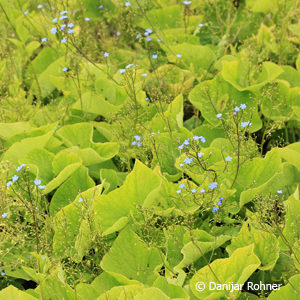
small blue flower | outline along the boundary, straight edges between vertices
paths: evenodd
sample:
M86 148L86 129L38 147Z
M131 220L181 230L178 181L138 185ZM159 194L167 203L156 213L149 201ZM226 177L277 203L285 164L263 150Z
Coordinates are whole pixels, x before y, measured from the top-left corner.
M130 144L132 145L136 145L137 143L138 142L134 141Z
M206 141L205 137L201 136L200 135L200 139L202 143L205 143Z
M145 31L144 36L149 36L149 34L150 33L146 32Z
M27 15L29 12L27 9L24 13L24 15Z
M242 110L246 109L246 104L241 104L240 107Z
M13 183L12 181L8 181L6 185L8 187L9 187L14 184Z
M191 1L185 1L187 0L183 1L183 4L185 5L189 5L193 2Z
M197 25L200 27L202 27L205 26L201 23Z
M137 145L139 147L143 144L140 142L138 142Z
M6 274L3 270L1 273L2 276L5 276Z
M104 57L109 57L109 53L107 52L105 52L104 55Z
M56 34L57 32L57 28L53 28L50 30L52 34Z
M52 23L57 23L57 18L53 18L55 19L52 19Z
M65 29L66 25L64 23L62 26L61 24L60 31L63 31Z
M199 158L202 157L203 153L202 152L198 152L197 155Z
M219 119L222 117L222 113L219 113L215 116Z
M30 258L30 255L28 253L27 258Z
M152 29L145 29L145 33L146 32L149 34L153 33Z
M219 207L213 207L212 212L214 213L218 211L219 209Z
M7 214L6 212L2 214L2 218L6 218L8 216L8 212Z
M65 38L64 37L61 41L62 45L64 43L66 43L67 39Z
M18 180L19 178L19 176L15 175L12 177L12 181L14 182Z
M63 68L62 69L63 73L64 72L68 71L68 69L69 68L65 67Z
M127 7L129 7L131 5L129 1L128 1L126 2L125 2L124 6Z
M136 36L136 39L139 39L140 38L140 34L139 32Z
M137 135L135 135L134 138L136 141L140 141L141 139L141 137Z
M184 146L184 145L183 144L177 147L179 148L177 149L182 150Z
M61 15L67 14L69 12L67 11L61 11L60 14Z
M226 159L225 160L228 162L232 161L232 157L228 156L224 158Z
M201 138L198 136L193 136L193 140L199 140Z
M73 23L69 23L67 26L69 27L67 28L73 28L74 26L74 24Z
M182 55L181 54L177 54L175 55L179 58L182 58Z
M179 194L181 193L181 190L177 190L176 193Z
M39 179L35 179L34 182L36 186L37 184L37 186L41 184L41 180Z
M153 59L157 59L158 57L158 55L157 54L153 54L152 57Z
M16 169L17 172L19 172L22 168L26 166L26 164L23 164L19 165Z
M233 109L237 112L240 110L240 107L237 106Z
M68 33L70 34L74 33L74 29L68 29Z
M149 42L153 39L151 37L147 37L146 40L147 41Z
M39 9L41 9L43 7L40 3L37 7Z
M190 143L189 142L189 138L187 138L183 143L183 145L189 145Z
M148 101L150 99L147 97L145 97L145 101Z
M41 190L45 189L45 185L40 185L37 187Z
M223 199L223 197L220 197L218 202L217 205L220 206L221 206Z
M103 7L103 5L99 5L99 8L102 9Z
M63 20L68 18L68 16L64 15L65 16L61 16L59 19L59 20Z
M90 18L86 17L85 20L85 21L89 22L87 21L90 21Z
M78 200L78 201L80 204L83 200L84 199L80 197Z
M213 189L217 188L217 183L215 182L211 182L213 183L210 183L208 187L211 189Z
M193 161L193 158L186 158L184 161L184 163L189 164Z
M43 42L47 42L47 38L45 37L40 40Z
M200 193L204 193L205 191L206 190L202 188L201 190L200 188Z
M180 163L179 166L182 167L185 165L182 163Z
M43 259L41 260L43 260L47 257L45 256L41 258Z
M183 184L182 182L179 186L180 189L183 189L185 186L184 182Z
M192 193L196 193L198 191L196 189L192 189L191 192Z
M241 122L241 126L244 128L248 126L251 126L253 124L249 122Z
M149 75L147 73L143 73L142 75L143 77L147 77Z
M121 33L120 32L116 32L116 36L120 36Z
M277 190L277 192L278 194L282 194L284 192L281 190Z
M124 68L129 69L133 66L133 64L129 64Z
M125 69L121 69L120 72L122 74L124 74L126 70Z

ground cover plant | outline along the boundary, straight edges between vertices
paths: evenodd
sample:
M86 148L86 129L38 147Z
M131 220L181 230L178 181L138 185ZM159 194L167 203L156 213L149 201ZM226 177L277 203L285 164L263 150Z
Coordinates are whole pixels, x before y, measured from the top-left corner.
M60 1L0 0L0 56L0 274L0 299L48 300L183 299L245 299L300 300L300 201L299 194L300 172L300 54L300 0L196 0L188 1L166 0L66 0Z

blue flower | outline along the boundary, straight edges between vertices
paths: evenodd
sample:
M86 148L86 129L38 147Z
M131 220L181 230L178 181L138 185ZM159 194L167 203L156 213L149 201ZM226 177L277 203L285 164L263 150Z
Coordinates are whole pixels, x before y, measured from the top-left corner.
M30 258L30 255L28 253L27 258Z
M61 15L67 14L69 12L67 11L61 11L60 14Z
M61 41L62 45L64 43L66 43L67 39L65 38L64 37Z
M8 187L9 187L14 184L13 183L12 181L8 181L6 185Z
M12 181L14 182L18 180L19 178L19 176L15 175L12 177Z
M185 165L182 163L180 163L179 166L182 167Z
M241 104L240 107L242 110L246 109L246 104Z
M147 97L145 97L145 101L148 101L150 99Z
M1 273L2 276L5 276L6 274L3 270Z
M220 206L222 204L223 198L224 197L220 197L218 203L216 204Z
M281 190L277 190L277 192L278 194L282 194L284 192Z
M183 184L182 182L179 186L180 189L183 189L185 186L184 182Z
M200 193L204 193L205 191L206 190L202 188L200 191Z
M129 64L124 68L128 69L132 67L133 65L134 64Z
M196 189L192 189L191 192L192 193L196 193L197 190Z
M201 23L197 25L200 27L203 27L203 24Z
M134 141L130 144L132 145L136 145L137 143L138 142Z
M43 7L40 3L37 7L39 9L41 9Z
M34 182L36 186L37 184L37 186L41 184L41 180L39 179L35 179Z
M136 36L136 39L139 39L140 38L140 34L139 32Z
M68 33L70 34L74 33L74 29L68 29Z
M6 212L2 214L2 218L6 218L8 216L8 212L7 214Z
M70 23L67 25L69 28L73 28L74 26L74 24L72 23Z
M237 106L233 109L237 112L240 110L240 107Z
M215 116L219 119L222 117L222 113L219 113Z
M27 9L24 13L24 15L27 15L29 12Z
M103 7L103 5L99 5L99 8L102 9Z
M45 185L40 185L37 187L41 190L45 189Z
M57 18L53 18L55 19L52 19L52 23L57 23Z
M120 72L122 74L124 74L126 70L125 69L121 69Z
M205 143L206 141L205 137L201 136L200 135L200 139L202 143Z
M232 161L232 157L228 156L224 158L226 159L225 160L228 162Z
M134 138L136 141L140 141L141 139L141 137L137 135L135 135Z
M127 7L129 7L131 5L129 1L128 1L126 2L125 2L124 6Z
M147 41L149 42L153 39L151 37L147 37L146 40ZM156 56L156 58L157 58L157 57Z
M244 128L248 126L251 126L253 124L249 122L241 122L241 126Z
M215 189L217 187L217 183L215 182L211 182L213 183L210 183L208 187L211 189Z
M116 36L120 36L121 33L120 32L116 32Z
M184 146L184 145L183 144L177 147L179 148L177 149L182 150Z
M80 197L78 200L78 201L80 204L83 200L84 199Z
M59 19L59 20L63 20L68 18L68 16L64 15L65 16L61 16Z
M177 190L176 192L177 194L181 193L181 190Z
M56 34L57 32L57 28L53 28L50 30L52 34Z
M65 29L66 25L64 23L62 26L61 24L60 31L63 31Z
M137 145L139 147L143 144L140 142L138 142Z
M183 143L183 145L189 145L190 143L189 142L189 138L187 138Z
M104 57L109 57L109 53L107 52L105 52L104 55Z
M182 55L181 54L177 54L175 55L179 58L182 58Z
M202 157L203 153L202 152L198 152L197 155L199 158Z
M189 5L193 2L191 1L185 1L187 0L183 1L183 4L185 5Z
M186 158L184 161L184 163L189 164L193 161L193 158Z
M43 260L47 257L45 256L41 258L43 259L41 260Z
M193 140L197 140L201 138L198 136L193 136Z
M142 75L143 77L147 77L149 75L147 73L143 73Z
M86 17L85 20L85 21L89 22L87 21L90 21L90 18Z
M47 42L47 38L45 37L40 40L43 42Z
M22 168L26 166L26 164L23 164L19 165L16 169L17 172L19 172Z
M69 68L65 67L63 68L62 69L63 73L64 72L68 71L68 69Z
M153 59L157 59L158 57L158 55L157 54L153 54L152 57Z
M149 34L153 33L152 29L145 29L145 33L146 32Z
M213 207L212 212L214 213L218 211L219 209L219 207Z

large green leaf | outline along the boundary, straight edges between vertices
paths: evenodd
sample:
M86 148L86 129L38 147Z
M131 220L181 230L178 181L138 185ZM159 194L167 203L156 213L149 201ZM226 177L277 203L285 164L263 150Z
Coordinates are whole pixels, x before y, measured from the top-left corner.
M0 295L1 299L10 300L36 300L36 298L30 295L25 292L18 289L12 285L11 285L0 291Z
M254 249L254 245L249 245L249 246L237 249L229 258L219 259L215 260L208 266L206 266L198 271L192 278L190 282L190 287L195 296L199 299L221 299L227 295L233 297L237 297L241 290L241 287L251 275L260 265L260 261L253 251ZM221 289L217 290L217 284L228 284L231 283L240 285L238 290L231 292L225 289ZM205 287L203 291L198 290L200 286L199 282L204 283Z
M101 262L101 266L103 270L118 273L125 276L130 279L134 279L146 284L152 284L158 275L156 273L157 269L162 263L162 259L158 249L154 248L149 248L144 242L140 240L138 236L127 227L126 229L122 230L109 251L103 258Z
M256 229L252 227L249 228L248 222L245 222L242 227L240 232L238 236L233 238L230 245L226 249L230 256L236 249L244 247L251 244L254 244L254 254L260 259L261 263L260 270L268 270L273 269L276 262L279 257L279 250L280 252L279 244L276 237L272 234L268 232Z

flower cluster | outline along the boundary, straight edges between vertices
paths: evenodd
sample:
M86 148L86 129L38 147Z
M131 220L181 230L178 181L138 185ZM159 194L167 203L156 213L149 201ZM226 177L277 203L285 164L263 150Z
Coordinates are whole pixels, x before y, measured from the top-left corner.
M219 206L214 206L212 210L213 214L214 213L218 211L220 206L222 205L222 201L224 200L223 197L219 197L219 199L217 205Z
M138 147L142 146L141 137L137 135L135 135L134 138L136 140L132 141L131 145L137 145Z

